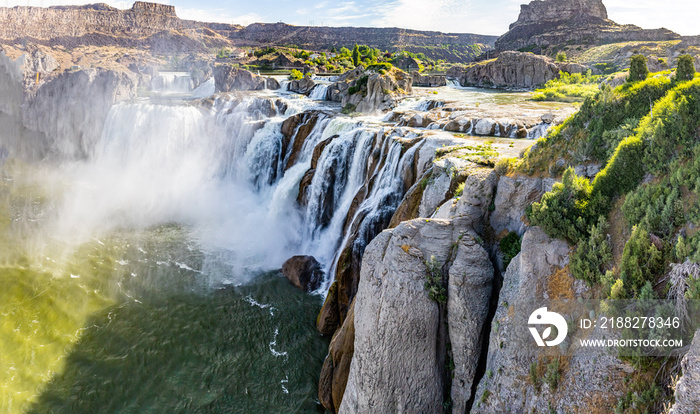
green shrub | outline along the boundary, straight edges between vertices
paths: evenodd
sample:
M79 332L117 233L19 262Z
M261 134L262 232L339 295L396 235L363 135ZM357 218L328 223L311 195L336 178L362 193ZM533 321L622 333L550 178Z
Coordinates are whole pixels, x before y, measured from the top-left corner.
M504 268L507 268L512 259L520 252L521 248L521 243L522 239L514 232L510 232L507 236L502 239L499 244L500 249L503 254L503 264Z
M544 379L547 384L552 391L557 388L561 377L560 370L560 362L559 358L553 358L547 367Z
M636 82L645 80L648 76L649 72L647 65L647 60L645 56L639 54L631 57L630 66L630 73L627 79L628 82Z
M289 79L292 80L299 80L303 78L304 76L302 72L296 69L292 69L291 74L290 72Z
M379 63L374 64L367 66L367 70L375 72L380 72L384 69L385 73L389 71L393 68L392 64L387 62L381 62Z
M359 47L356 43L355 45L352 52L352 61L354 66L358 66L360 63L360 54Z
M424 286L427 291L430 299L438 303L443 304L447 302L447 291L445 287L445 283L441 266L437 262L434 256L431 256L429 261L425 262L427 273L427 279Z
M538 391L540 390L540 379L538 373L538 365L537 361L533 361L530 366L529 373L530 380L535 389Z
M565 62L567 61L567 57L566 53L562 51L562 52L557 53L556 57L556 61L559 62Z
M634 226L630 238L625 245L620 265L620 274L626 290L628 294L637 293L647 281L653 282L656 277L663 271L663 262L662 255L655 245L651 243L650 234L643 228L638 226Z
M593 187L591 197L592 201L589 214L595 216L608 213L610 201L615 197L623 194L635 188L644 176L644 167L642 164L643 154L643 144L642 140L636 137L629 137L622 141L617 147L611 159L605 168L597 174L593 182Z
M365 75L356 80L354 85L349 88L348 91L349 95L353 95L359 92L365 87L366 87L368 81L368 77L369 76Z
M628 194L622 207L623 214L630 228L637 224L642 224L644 228L657 234L668 235L674 233L676 228L684 224L685 218L681 196L678 186L673 186L667 178L658 183L640 186L632 192Z
M576 250L571 257L571 270L574 277L586 281L589 286L593 286L601 281L601 276L605 270L605 266L612 260L612 250L610 244L607 239L607 230L608 224L604 216L600 216L598 223L590 227L590 236L586 239L581 241Z
M675 81L679 82L692 80L694 77L696 72L694 64L694 58L690 55L687 54L679 56L678 61L678 65L675 77Z
M562 183L554 184L552 191L544 194L540 202L533 203L528 209L527 215L531 223L542 227L550 237L566 239L573 244L587 234L589 223L587 206L591 195L592 187L589 181L585 178L577 176L572 168L568 168L564 173Z
M341 109L341 113L346 115L350 114L354 112L357 106L350 103L348 103Z

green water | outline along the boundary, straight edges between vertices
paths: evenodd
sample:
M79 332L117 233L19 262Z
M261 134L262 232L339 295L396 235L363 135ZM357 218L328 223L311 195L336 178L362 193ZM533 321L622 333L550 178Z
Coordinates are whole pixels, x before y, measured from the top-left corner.
M200 247L190 228L170 223L141 230L122 229L75 245L52 239L43 232L47 195L36 189L36 183L22 181L20 173L9 174L5 166L0 191L0 413L224 413L317 412L317 379L328 344L318 334L313 325L322 301L293 288L279 272L251 276L249 283L235 287L216 282L227 278L225 259Z

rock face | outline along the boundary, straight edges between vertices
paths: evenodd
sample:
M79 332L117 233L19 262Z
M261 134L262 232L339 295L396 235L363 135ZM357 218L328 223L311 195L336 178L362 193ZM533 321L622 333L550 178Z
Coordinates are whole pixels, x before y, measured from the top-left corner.
M322 282L324 273L319 262L312 256L294 256L283 263L282 272L293 285L302 289L307 292L316 291Z
M557 387L552 388L542 380L539 391L531 381L529 372L532 363L541 368L549 362L545 356L541 360L523 352L515 333L523 327L519 315L531 313L533 301L541 301L545 298L580 298L588 289L579 281L574 281L566 272L565 267L568 263L569 247L566 242L549 238L539 227L532 227L525 232L522 242L521 251L511 262L504 276L489 340L486 370L492 374L481 379L476 392L476 400L471 408L474 413L533 412L608 412L624 392L622 379L634 371L631 366L612 356L601 356L594 358L574 351L572 356L566 358L567 366L562 365L559 371L561 378Z
M526 208L541 197L543 193L542 184L542 179L538 178L524 177L512 177L502 176L499 180L496 195L494 201L494 210L490 217L490 223L496 234L499 234L505 231L509 232L514 231L520 236L523 235L527 227L524 221L525 217L524 213Z
M686 414L697 413L700 408L700 332L696 332L690 348L687 353L683 358L681 365L682 365L683 375L676 386L675 397L675 403L670 411L671 414Z
M465 67L456 66L450 69L447 74L448 78L456 78L462 86L491 86L504 87L533 88L559 76L560 71L582 72L588 69L581 65L556 63L552 59L534 54L508 51L502 52L496 60L488 61Z
M130 72L124 72L102 69L87 69L73 72L64 72L40 87L33 96L29 97L22 106L21 115L22 123L27 129L41 133L46 138L44 153L51 153L70 158L85 158L94 150L93 145L100 136L109 110L114 103L135 98L139 78ZM70 101L65 101L66 97L70 97Z
M271 89L275 87L279 89L279 83L272 78L267 78L254 74L249 71L228 65L215 66L213 73L217 92L240 91L256 90Z
M413 83L413 86L430 87L435 87L446 86L446 77L439 75L422 75L416 71L412 71L411 75Z
M578 44L601 44L631 41L673 40L681 37L677 34L665 29L645 30L633 25L620 25L608 20L607 11L601 0L536 0L521 6L521 10L518 20L510 26L510 30L495 42L496 49L500 51L526 48L545 47L549 45Z
M394 229L384 231L372 241L365 252L359 289L355 301L355 335L354 352L347 384L339 413L374 412L409 412L419 407L422 412L441 412L449 376L445 370L447 334L444 330L445 321L459 324L463 330L450 328L450 339L454 337L455 368L453 386L459 389L458 403L464 406L471 392L470 385L480 352L480 332L487 313L493 275L493 269L486 253L476 240L475 235L455 220L424 220L418 219L403 223ZM431 300L425 287L428 272L435 268L447 269L449 294L453 295L455 301L448 303L446 315L440 304ZM451 257L454 244L457 250L455 258ZM429 269L426 263L432 262L437 264Z
M393 69L384 75L364 70L360 65L359 67L340 76L329 88L327 99L340 102L343 107L352 111L368 113L386 111L394 107L399 96L412 93L411 77L401 70Z
M288 86L288 90L294 92L307 95L311 92L316 85L314 81L309 77L305 77L298 80L294 80L290 82Z

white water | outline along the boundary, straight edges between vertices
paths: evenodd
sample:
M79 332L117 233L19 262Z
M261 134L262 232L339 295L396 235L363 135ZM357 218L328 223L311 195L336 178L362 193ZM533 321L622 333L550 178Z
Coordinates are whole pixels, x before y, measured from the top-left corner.
M193 88L193 82L189 73L185 72L161 72L153 78L151 82L151 90L163 93L190 93Z
M314 255L329 274L322 292L331 284L339 249L351 239L344 230L353 220L361 235L355 242L361 250L377 232L377 223L388 219L403 195L402 164L410 165L413 159L412 149L401 158L401 144L377 129L347 117L330 117L322 113L292 165L287 166L295 141L291 139L284 152L281 125L285 118L308 105L309 100L288 99L286 113L277 108L274 99L252 95L245 98L217 98L211 110L180 100L157 101L143 99L114 105L88 160L63 162L57 180L63 189L53 231L57 238L79 243L121 228L146 228L166 223L177 223L189 228L200 249L216 258L210 266L231 266L224 272L203 264L202 273L214 285L224 283L241 284L259 272L278 269L286 259L297 254ZM302 209L297 203L299 183L309 168L315 146L332 137L319 157L315 174L307 190L308 204ZM352 217L347 217L356 193L374 179L371 190ZM269 119L264 108L276 108Z
M326 99L328 89L329 85L325 84L319 84L314 87L309 96L310 99L318 101L325 101Z

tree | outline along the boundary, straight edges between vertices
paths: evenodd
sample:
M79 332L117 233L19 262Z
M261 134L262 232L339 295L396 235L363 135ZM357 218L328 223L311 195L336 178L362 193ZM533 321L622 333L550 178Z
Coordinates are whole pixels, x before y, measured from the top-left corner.
M358 66L360 62L360 56L359 47L356 43L352 52L352 58L353 64L354 66Z
M330 52L335 54L336 53L337 53L335 46L333 46L330 51Z
M691 80L694 78L696 70L695 71L694 60L692 56L688 54L679 56L678 61L678 66L676 71L675 80L678 81L686 81Z
M630 68L630 73L627 79L628 82L635 82L644 80L648 77L649 71L647 65L647 60L645 56L639 54L631 57Z

